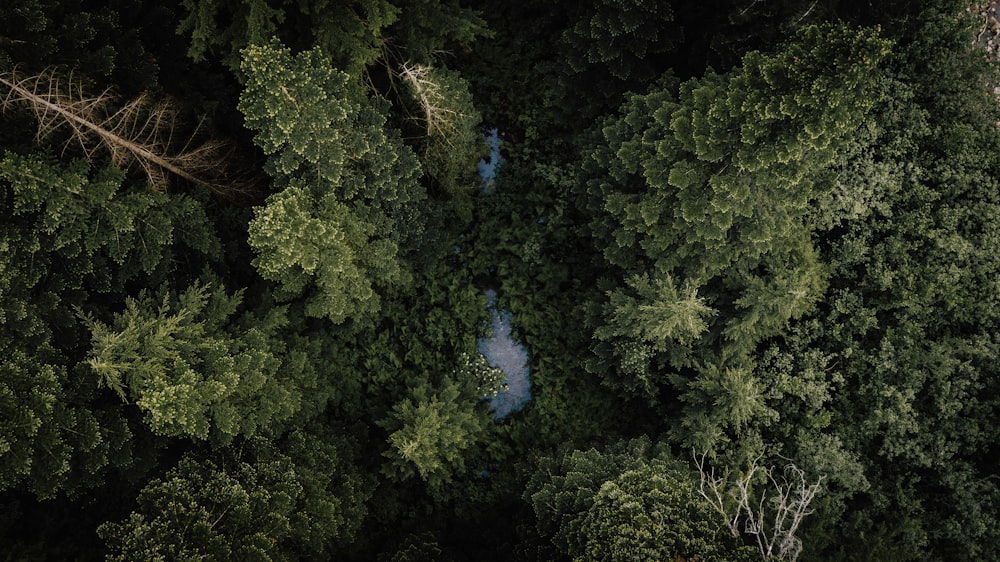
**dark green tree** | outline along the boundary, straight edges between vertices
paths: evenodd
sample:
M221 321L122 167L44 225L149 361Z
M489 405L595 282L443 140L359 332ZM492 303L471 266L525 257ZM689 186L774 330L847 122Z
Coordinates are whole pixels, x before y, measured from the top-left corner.
M50 499L63 490L79 495L85 488L100 486L110 467L123 467L131 464L130 430L120 411L114 408L90 408L85 402L94 392L94 385L72 383L64 366L43 360L43 354L52 355L52 349L32 356L20 349L6 348L0 363L0 417L3 421L0 442L0 491L25 490L42 499Z
M3 226L4 253L4 280L0 285L4 319L8 327L26 338L47 331L46 323L61 325L74 322L72 306L82 306L87 295L121 291L125 284L140 278L163 280L175 263L175 245L212 259L219 256L221 246L200 202L184 195L169 196L142 189L122 188L123 173L109 168L92 171L90 163L80 160L61 165L40 154L25 156L8 154L0 162L0 181L5 185L4 200L8 218Z
M568 46L569 64L574 72L583 72L593 65L599 65L616 78L622 80L649 81L658 74L655 61L682 39L680 28L672 24L675 16L669 3L653 0L597 0L587 7L574 25L562 33L562 41Z
M609 119L602 130L607 144L594 151L590 162L605 174L588 182L595 206L604 214L593 225L608 261L625 272L626 285L610 291L603 324L597 330L599 360L591 365L609 384L644 393L655 404L668 380L687 405L680 440L704 450L728 427L738 430L755 416L765 415L753 377L751 356L759 342L780 334L790 320L808 312L826 288L826 274L812 245L808 206L826 187L823 175L873 102L878 66L889 45L873 31L833 27L812 27L803 30L782 50L769 56L755 51L745 56L741 67L726 75L711 73L681 85L676 99L669 79L645 96L632 96L622 108L621 117ZM714 404L728 405L714 412Z
M226 451L222 463L186 455L162 477L151 480L139 494L137 509L125 521L104 523L97 531L110 547L109 560L161 559L182 560L201 558L217 560L304 560L322 556L335 546L350 540L364 514L362 480L343 460L339 446L325 436L296 431L278 448L265 441L251 440L237 451Z
M393 51L396 58L427 64L439 52L454 44L466 45L485 32L482 19L475 11L462 7L457 0L410 0L406 1L358 0L335 2L328 0L299 0L275 4L264 0L182 0L186 12L177 31L191 39L188 56L197 61L217 57L233 70L239 69L241 51L248 46L265 43L275 36L298 48L320 48L336 67L356 77L378 60L385 60L387 51Z
M696 484L683 464L652 448L648 439L639 439L612 447L607 452L578 450L558 458L542 458L523 495L534 507L538 535L545 542L550 542L561 556L576 560L664 560L683 559L756 560L758 556L754 549L742 545L732 537L724 521L698 494Z
M991 280L997 271L995 214L997 157L996 98L988 84L994 71L974 48L971 22L955 16L965 9L959 2L927 2L918 16L897 22L900 36L888 67L891 76L875 109L836 164L833 190L814 207L822 259L829 264L830 286L825 301L764 354L760 372L770 389L781 389L772 405L781 415L767 440L783 444L783 454L806 459L831 477L830 491L807 526L820 542L817 559L841 560L853 557L889 557L902 560L996 558L997 487L991 475L996 457L996 298Z

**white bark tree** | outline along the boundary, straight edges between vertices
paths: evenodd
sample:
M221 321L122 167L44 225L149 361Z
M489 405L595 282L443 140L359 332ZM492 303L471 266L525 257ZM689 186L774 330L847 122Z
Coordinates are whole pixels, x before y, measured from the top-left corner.
M761 456L754 460L746 470L737 474L727 470L717 476L715 468L707 466L705 454L694 453L694 460L700 474L699 493L711 506L725 518L727 525L734 537L744 534L754 537L765 561L775 557L785 561L794 562L803 551L803 542L795 535L803 519L814 511L809 505L816 495L820 493L825 476L821 476L811 483L805 472L790 461L781 469L775 466L765 468L759 464Z

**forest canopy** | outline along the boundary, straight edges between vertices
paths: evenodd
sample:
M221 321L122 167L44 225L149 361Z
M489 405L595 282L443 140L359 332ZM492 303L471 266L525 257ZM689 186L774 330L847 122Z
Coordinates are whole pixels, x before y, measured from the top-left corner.
M6 0L0 11L0 560L677 561L1000 560L1000 168L1000 7L966 0L768 0L517 2L466 0Z

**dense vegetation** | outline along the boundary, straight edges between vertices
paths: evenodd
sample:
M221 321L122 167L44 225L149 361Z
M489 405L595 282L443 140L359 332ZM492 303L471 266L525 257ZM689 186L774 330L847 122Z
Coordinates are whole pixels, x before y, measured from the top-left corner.
M830 560L1000 560L1000 127L996 67L975 41L979 25L965 1L623 0L484 2L470 0L5 0L0 9L0 560ZM533 399L521 410L497 419L488 402L501 382L476 347L489 328L486 289L496 290L530 356ZM489 190L475 172L488 128L498 128L505 158Z

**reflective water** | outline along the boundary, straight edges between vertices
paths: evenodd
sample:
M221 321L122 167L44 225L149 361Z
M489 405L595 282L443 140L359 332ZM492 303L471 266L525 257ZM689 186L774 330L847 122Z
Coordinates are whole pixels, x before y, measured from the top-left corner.
M502 419L512 412L520 410L531 398L530 370L528 366L528 351L524 346L512 338L512 312L495 308L497 293L487 289L486 293L491 319L491 337L477 339L477 348L491 366L501 369L505 375L506 389L490 400L496 419ZM496 166L503 160L500 154L500 141L497 129L487 131L486 140L490 147L490 161L481 160L478 165L479 174L483 181L482 190L488 193L495 189Z
M520 410L531 398L530 369L528 365L529 356L526 348L512 337L512 312L495 309L496 292L488 289L486 292L491 319L491 337L477 339L477 349L487 360L490 365L504 371L506 388L490 400L496 419L502 419L512 412Z

